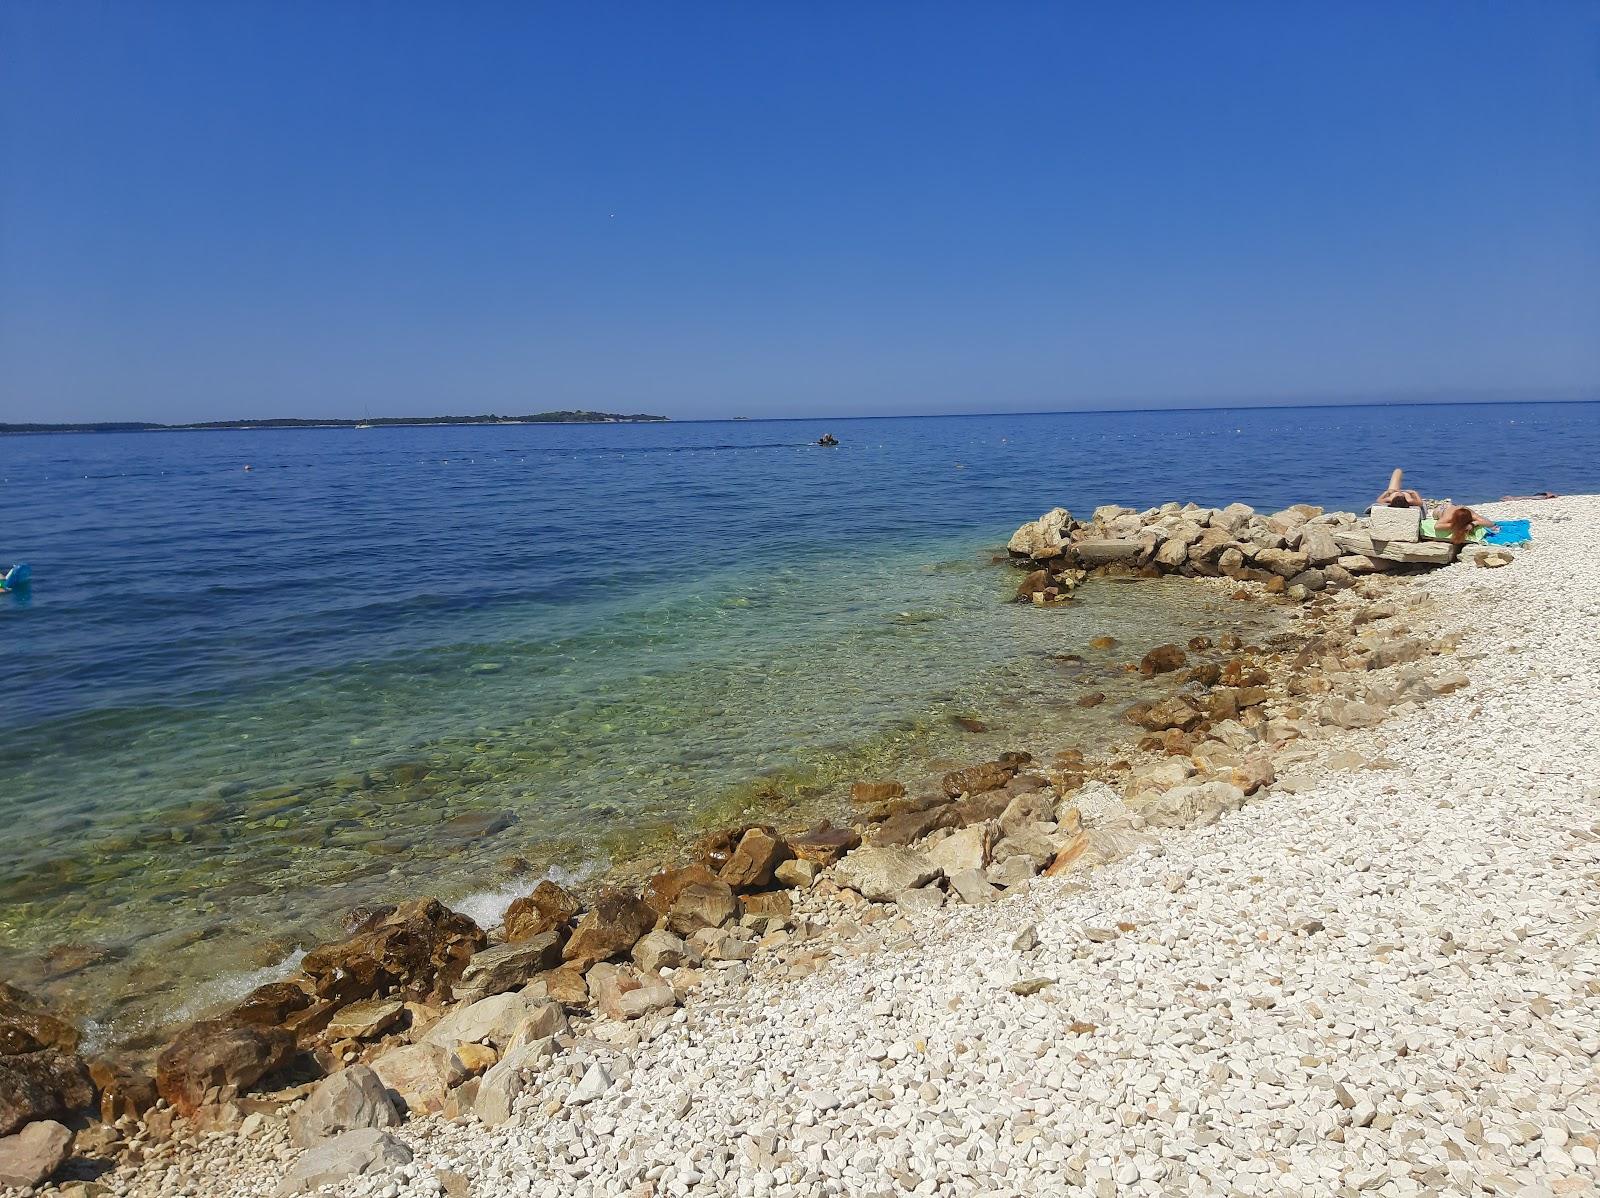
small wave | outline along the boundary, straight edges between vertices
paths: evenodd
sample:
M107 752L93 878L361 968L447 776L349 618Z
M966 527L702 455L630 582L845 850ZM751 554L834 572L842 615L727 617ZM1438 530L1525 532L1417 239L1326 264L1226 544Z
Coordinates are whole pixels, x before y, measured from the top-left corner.
M482 928L491 928L503 922L506 911L515 900L528 894L537 883L523 879L499 888L471 893L451 904L452 909L469 917ZM548 880L564 887L574 887L607 869L610 863L603 859L589 859L573 869L552 865L538 881Z
M260 986L289 978L299 967L306 954L305 948L299 947L278 961L255 969L224 974L197 985L188 992L188 997L167 1016L161 1016L158 1021L161 1026L185 1024L207 1012L242 998ZM85 1023L80 1051L89 1058L136 1037L137 1033L155 1024L148 1017L126 1022L117 1020L104 1021L90 1020Z

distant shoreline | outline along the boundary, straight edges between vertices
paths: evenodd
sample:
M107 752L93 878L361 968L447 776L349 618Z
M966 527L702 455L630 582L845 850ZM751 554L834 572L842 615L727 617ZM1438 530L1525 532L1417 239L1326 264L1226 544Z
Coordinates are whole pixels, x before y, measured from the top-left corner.
M518 416L482 415L478 416L378 417L359 419L311 419L283 418L167 424L150 422L0 423L0 435L193 431L236 431L302 429L500 425L545 424L652 423L668 421L668 417L650 414L622 414L577 410L549 412Z

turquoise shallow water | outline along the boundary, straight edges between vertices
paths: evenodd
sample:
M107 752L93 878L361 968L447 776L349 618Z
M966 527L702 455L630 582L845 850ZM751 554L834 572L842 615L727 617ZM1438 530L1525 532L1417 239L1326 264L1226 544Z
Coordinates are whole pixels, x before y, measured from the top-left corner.
M1091 587L1066 611L1040 612L1003 603L1017 576L990 560L1012 526L1050 506L1164 500L1363 503L1390 466L1365 462L1365 450L1409 429L1413 485L1464 500L1529 489L1592 490L1600 421L1594 408L1349 409L838 422L838 451L804 444L821 429L784 422L11 438L0 442L0 475L17 505L0 556L34 563L33 594L0 604L10 702L0 711L0 813L14 830L0 859L0 951L6 971L135 1040L185 1002L202 979L234 986L335 929L341 910L426 890L485 913L548 870L579 874L743 810L799 819L827 809L851 778L1020 747L1046 751L1112 732L1115 704L1085 712L1072 702L1087 687L1116 690L1124 654L1094 655L1087 640L1109 631L1132 648L1236 622L1243 607L1182 583ZM975 735L956 728L953 714L979 715L994 730Z

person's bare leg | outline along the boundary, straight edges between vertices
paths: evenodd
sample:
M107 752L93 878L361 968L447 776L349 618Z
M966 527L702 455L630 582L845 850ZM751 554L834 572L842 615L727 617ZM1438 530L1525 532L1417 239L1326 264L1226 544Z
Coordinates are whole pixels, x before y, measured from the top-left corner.
M1401 491L1401 487L1403 476L1403 469L1396 468L1393 472L1387 490L1390 493L1397 493Z

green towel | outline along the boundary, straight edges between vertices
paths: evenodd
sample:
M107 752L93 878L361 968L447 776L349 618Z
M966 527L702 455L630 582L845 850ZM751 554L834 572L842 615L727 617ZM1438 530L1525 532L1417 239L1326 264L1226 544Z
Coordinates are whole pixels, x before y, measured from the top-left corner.
M1420 523L1420 536L1426 540L1449 541L1453 539L1449 531L1441 532L1433 518L1423 518ZM1488 534L1488 528L1477 526L1472 528L1464 540L1470 543L1482 542Z

